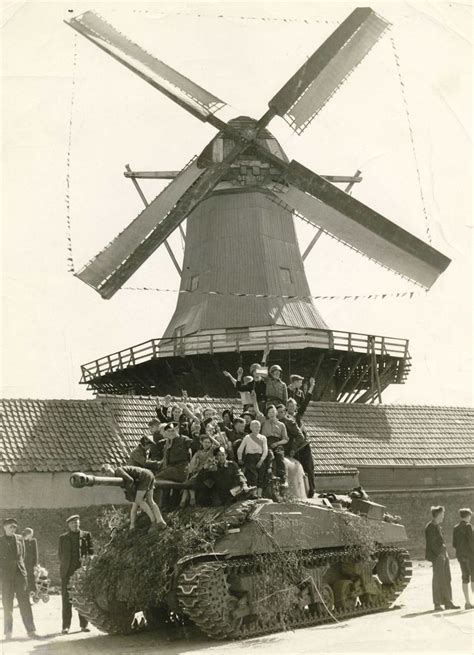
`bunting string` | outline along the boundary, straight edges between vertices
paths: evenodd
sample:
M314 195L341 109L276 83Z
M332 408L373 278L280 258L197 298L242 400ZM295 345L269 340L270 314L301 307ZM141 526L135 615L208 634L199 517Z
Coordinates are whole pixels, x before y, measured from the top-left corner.
M71 207L71 157L72 143L73 121L74 108L76 92L77 47L77 35L73 34L73 58L71 95L69 116L68 131L68 135L66 159L66 190L65 194L66 214L66 237L67 259L67 270L71 273L75 272L72 242Z
M415 140L411 117L407 100L405 83L403 79L399 56L393 36L391 36L390 39L393 51L397 74L401 90L401 94L405 111L413 156L415 165L422 208L424 219L427 238L430 244L432 242L432 238L430 226L430 222L427 211L420 171L416 149Z
M142 291L162 293L191 294L217 296L248 297L255 298L266 298L292 300L360 300L373 300L401 298L411 299L427 291L405 291L385 293L360 294L352 295L310 295L306 296L294 295L255 293L234 292L211 290L205 291L182 289L176 289L149 287L123 287L122 291Z

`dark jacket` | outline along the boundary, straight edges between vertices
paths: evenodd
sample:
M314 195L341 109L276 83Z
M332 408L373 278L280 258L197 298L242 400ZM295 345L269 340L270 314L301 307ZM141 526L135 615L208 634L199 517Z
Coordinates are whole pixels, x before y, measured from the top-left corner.
M37 541L35 537L30 540L24 540L25 552L25 556L24 560L27 571L31 572L38 563L38 550Z
M93 549L92 540L90 532L79 530L78 551L74 552L75 537L73 531L69 531L59 536L59 542L58 555L60 563L60 575L61 579L69 577L76 569L80 567L80 561L82 557L93 555Z
M255 391L257 402L258 403L266 400L266 382L263 378L257 381L253 380L251 382L244 384L241 380L237 380L236 385L236 391L249 392Z
M469 559L474 557L474 542L472 524L461 521L453 528L453 538L452 542L456 552L456 557L459 559Z
M128 465L147 469L153 471L157 471L159 468L160 462L155 460L149 459L148 454L144 447L139 444L131 453L127 462Z
M282 422L286 425L287 430L287 434L290 441L285 445L285 452L290 453L291 451L296 452L305 446L308 442L306 437L298 425L295 419L288 415L283 418Z
M25 579L27 575L24 561L25 553L24 539L20 536L15 534L11 537L4 536L0 537L0 578L2 582L11 580L15 577L17 569Z
M246 482L245 475L236 463L231 461L226 461L225 465L218 465L216 470L210 470L202 469L199 473L197 479L198 483L212 484L212 487L217 494L222 504L233 503L234 497L229 491L236 487L242 487Z
M446 548L443 533L440 525L431 521L425 526L426 550L426 560L433 562L441 554L446 553Z

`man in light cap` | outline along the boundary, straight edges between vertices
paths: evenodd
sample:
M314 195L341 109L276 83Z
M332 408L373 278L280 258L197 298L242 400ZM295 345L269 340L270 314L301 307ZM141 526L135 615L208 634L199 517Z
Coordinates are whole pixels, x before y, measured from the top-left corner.
M16 595L22 619L25 627L30 638L37 638L27 586L27 574L24 562L25 548L23 540L20 536L15 534L17 523L14 518L8 518L3 521L4 535L0 537L0 578L2 589L2 599L4 611L4 632L6 641L11 638L13 625L13 600Z
M62 633L67 634L70 629L72 617L72 605L68 589L70 579L76 570L80 568L83 558L93 555L93 549L92 540L90 532L80 530L80 515L71 515L66 520L68 531L59 536L59 544L58 553L60 564L61 590L62 596ZM80 627L83 632L89 632L87 619L79 613L79 617Z

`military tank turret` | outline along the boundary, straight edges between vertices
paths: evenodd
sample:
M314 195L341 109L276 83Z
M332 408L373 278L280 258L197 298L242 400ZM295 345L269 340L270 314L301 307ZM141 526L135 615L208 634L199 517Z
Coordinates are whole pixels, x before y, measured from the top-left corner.
M225 507L203 507L189 508L168 514L169 529L154 535L129 533L126 525L118 529L98 556L75 575L72 593L73 603L97 628L110 633L129 632L135 612L142 610L150 626L175 620L190 620L210 637L218 639L239 639L287 629L311 626L389 609L410 580L412 567L408 553L402 544L407 541L406 529L386 514L383 506L361 498L351 498L349 507L343 507L334 496L331 503L326 497L303 501L274 502L266 499L244 500ZM75 488L96 484L121 485L120 478L102 478L74 473L70 482ZM137 579L155 588L141 591L137 601ZM119 578L115 569L122 563ZM160 486L179 486L172 482ZM140 556L133 560L134 549ZM185 540L184 552L179 546ZM193 534L202 536L193 541Z

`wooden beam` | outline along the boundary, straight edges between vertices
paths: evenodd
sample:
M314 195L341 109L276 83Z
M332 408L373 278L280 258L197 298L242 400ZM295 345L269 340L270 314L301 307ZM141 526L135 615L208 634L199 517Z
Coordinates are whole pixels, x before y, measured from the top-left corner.
M324 232L324 231L325 230L319 229L308 245L302 256L303 261L306 259L309 254L316 243L317 242Z
M344 402L353 402L354 399L359 391L359 386L363 381L370 369L370 364L366 364L363 368L362 372L355 382L347 396Z
M336 361L332 366L328 375L328 378L323 390L319 396L319 399L322 400L324 396L324 395L328 389L333 378L335 373L337 370L345 354L341 354Z
M350 367L349 371L339 390L338 391L339 398L341 397L344 390L347 384L350 380L354 371L360 363L361 359L362 361L362 356L358 356L354 361Z
M128 167L124 174L125 178L138 179L174 179L181 171L131 171ZM361 182L363 178L359 176L360 172L359 170L354 176L330 175L320 175L326 180L333 183L349 183L349 187L346 187L345 191L350 190L355 183Z
M166 249L177 271L180 276L182 275L182 271L174 254L167 240L165 240L164 243ZM135 177L131 177L132 182L136 189L146 208L149 204L144 194ZM129 171L131 170L128 164L126 166L126 170Z

